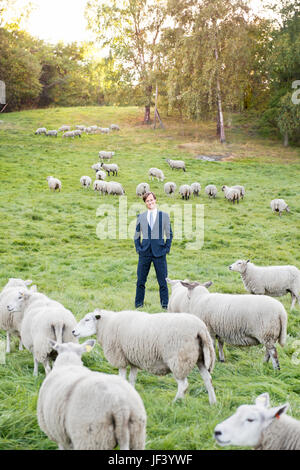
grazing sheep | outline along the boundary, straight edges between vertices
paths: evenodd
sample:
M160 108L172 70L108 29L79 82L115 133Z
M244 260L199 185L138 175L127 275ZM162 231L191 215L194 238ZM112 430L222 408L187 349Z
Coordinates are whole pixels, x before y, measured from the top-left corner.
M107 183L102 180L95 180L93 184L93 187L94 191L98 191L99 193L103 194L107 193Z
M289 207L283 199L273 199L270 204L273 213L274 212L278 212L280 217L283 211L290 212L290 208Z
M152 181L154 177L157 178L158 181L163 181L165 177L164 176L163 171L157 168L150 168L148 172L149 178L150 179L151 177Z
M99 170L97 171L96 172L96 179L100 180L104 180L105 179L107 175L104 171L100 170Z
M75 136L75 131L68 131L63 134L63 138L69 138L67 137L74 138Z
M86 127L84 132L87 134L94 133L94 131L90 128L92 127Z
M118 195L124 195L125 193L125 191L122 185L118 182L111 181L106 183L106 190L107 194Z
M197 282L186 282L182 281L182 284L189 289L189 312L199 317L207 326L212 338L218 340L219 360L224 363L223 343L239 346L248 346L262 344L266 347L265 362L271 358L274 369L280 369L277 352L275 346L276 341L283 347L286 341L287 327L287 314L282 304L277 300L267 296L261 296L230 294L211 293L207 290L206 286Z
M191 187L189 185L185 184L183 185L181 185L179 189L179 193L182 199L188 200L190 197L192 193Z
M257 266L249 260L237 260L236 262L229 266L229 269L240 273L246 290L252 294L259 295L269 295L279 297L290 293L292 300L291 309L293 309L297 299L300 306L300 272L298 268L292 265L280 266Z
M58 131L56 130L49 130L46 132L46 136L53 136L57 137Z
M164 192L168 195L175 194L176 188L177 188L176 183L172 182L167 182L166 184L165 182L164 188Z
M48 185L50 190L54 191L58 189L59 191L60 192L62 185L61 181L59 179L52 176L49 176L45 179L48 181Z
M39 128L35 131L35 135L45 134L46 136L47 130L45 127L41 127L43 128Z
M236 201L238 204L240 196L240 191L237 189L232 188L225 185L222 186L222 191L224 191L225 198L229 201L233 203Z
M111 130L115 130L119 131L120 129L120 127L119 126L115 124L111 124L110 127Z
M37 417L40 428L50 439L56 442L61 450L112 450L118 445L121 450L143 450L145 446L146 428L146 413L141 397L131 385L119 376L93 371L84 366L81 360L82 354L91 350L94 346L96 340L89 340L80 345L71 343L59 344L49 339L49 344L58 354L51 371L45 379L40 388L37 405Z
M139 184L138 184L136 188L136 194L138 197L142 197L145 193L150 191L150 187L148 183L144 182L143 182Z
M217 189L215 185L210 184L205 187L205 193L211 198L215 198L217 194Z
M103 160L103 159L107 159L108 160L112 158L115 154L115 152L111 151L103 151L103 150L99 152L99 158Z
M44 367L46 375L50 372L51 347L49 345L48 338L52 339L60 343L65 342L77 342L72 334L76 321L71 311L66 309L62 304L49 298L44 294L33 291L26 291L28 292L17 293L7 307L8 311L13 315L19 314L23 316L20 330L22 343L33 355L34 361L34 368L33 375L38 376L38 363L42 363Z
M265 393L260 395L256 398L255 405L241 405L233 415L216 426L214 432L214 436L216 440L221 446L230 445L247 447L250 446L257 450L300 450L300 421L297 420L285 414L289 407L289 403L271 408L269 408L269 394Z
M13 335L17 336L19 339L19 350L22 350L22 343L20 335L20 328L23 316L18 314L11 315L7 309L7 306L18 292L27 292L27 287L33 282L30 280L25 280L14 278L10 278L7 284L5 285L0 294L0 329L6 330L6 353L10 353L10 336Z
M185 173L186 169L185 166L185 162L181 160L178 160L166 159L166 161L172 169L182 169Z
M210 404L216 403L216 399L209 372L213 370L215 358L213 343L203 322L189 314L175 314L166 313L150 314L139 311L129 311L113 312L96 309L95 311L86 315L77 325L72 334L79 338L96 334L98 341L102 347L105 356L112 366L119 368L119 374L126 379L126 367L130 365L129 382L134 386L138 369L143 369L153 374L162 375L172 372L178 384L178 388L175 400L183 397L188 385L187 377L196 364L204 381L209 397Z
M89 188L92 182L91 178L88 176L83 176L80 178L80 182L81 186L88 188Z
M82 138L81 137L83 131L79 129L77 129L73 131L74 133L74 137L78 136L78 137Z
M201 187L200 183L196 182L195 182L190 185L192 192L193 195L195 196L199 196L200 190L201 192Z
M109 128L104 128L100 127L98 129L101 131L99 132L103 134L107 134L109 133L111 129Z
M245 195L245 187L240 185L236 185L231 187L234 189L237 189L239 191L239 195L241 199L243 199Z
M92 165L91 168L91 169L95 170L96 173L98 171L101 170L102 166L101 168L101 163L96 163Z
M112 172L113 176L118 175L118 165L113 163L109 164L101 162L101 168L107 172L108 176L110 176L110 172Z
M81 125L77 125L74 127L78 130L85 131L86 127L87 126Z
M98 127L97 125L93 125L89 127L93 133L94 132L97 131Z
M66 132L64 131L69 131L71 130L71 126L67 125L65 125L61 126L58 130L59 131Z

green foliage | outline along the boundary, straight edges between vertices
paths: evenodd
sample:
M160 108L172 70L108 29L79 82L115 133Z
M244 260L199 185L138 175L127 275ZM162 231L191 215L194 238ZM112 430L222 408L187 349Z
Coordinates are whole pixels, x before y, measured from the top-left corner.
M137 259L132 237L100 240L96 234L96 228L101 219L95 213L101 204L107 204L118 213L119 201L117 197L103 197L91 190L80 188L79 180L83 173L95 177L91 165L98 160L98 152L102 149L115 151L114 161L121 167L117 179L125 187L128 209L138 203L144 206L135 194L136 184L147 179L150 166L162 167L167 179L178 184L199 181L202 187L200 196L184 203L177 193L172 199L164 194L162 182L150 181L151 189L156 193L159 206L204 204L204 246L197 250L188 250L189 237L175 238L168 259L169 277L213 282L211 292L246 293L240 276L228 270L228 266L238 258L249 258L257 264L293 264L300 267L299 244L300 239L299 148L282 148L281 142L262 139L254 135L257 116L233 115L227 143L222 146L216 139L213 122L179 122L164 115L166 130L154 130L141 125L144 110L132 107L120 108L106 106L43 109L3 114L0 126L1 208L0 231L5 235L1 239L0 289L12 277L30 278L37 284L38 290L61 302L72 311L78 320L86 313L97 307L117 310L134 308ZM172 403L177 387L173 376L156 376L139 371L136 387L144 402L148 416L146 449L219 449L212 436L215 425L232 414L240 404L253 402L258 394L268 391L273 405L290 402L290 414L300 420L299 367L292 359L299 356L299 305L290 313L290 295L280 298L288 313L288 337L286 347L277 349L282 370L274 371L271 365L263 363L264 350L261 346L244 349L225 345L225 364L217 362L212 376L217 398L216 406L209 406L207 394L197 368L190 374L188 391L182 403ZM43 367L39 368L39 377L34 379L32 355L27 351L19 351L14 340L11 354L7 355L5 364L0 364L0 449L57 449L56 444L48 439L39 429L36 416L38 390L44 378ZM108 135L83 135L81 139L68 141L60 136L55 139L33 135L37 127L57 128L62 124L99 124L107 128L112 122L120 124L120 132ZM145 310L154 313L160 311L158 287L153 267L147 282ZM91 353L84 356L84 363L93 370L117 374L104 357L98 344ZM223 184L245 184L247 196L237 205L228 204L220 189ZM292 211L280 217L272 213L268 203L275 197L284 197ZM166 163L165 158L183 159L186 163L187 173L172 171ZM49 191L46 179L48 175L60 177L63 191L54 194ZM232 158L225 161L207 162L194 158L200 154L222 154ZM216 200L208 200L203 188L210 183L216 184L219 191ZM128 215L128 223L135 223L133 212ZM0 338L3 345L5 334L1 331Z

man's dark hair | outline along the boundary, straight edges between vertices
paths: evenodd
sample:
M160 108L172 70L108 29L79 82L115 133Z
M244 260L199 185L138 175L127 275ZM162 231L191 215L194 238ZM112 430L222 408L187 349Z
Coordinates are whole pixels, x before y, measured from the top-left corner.
M156 200L156 197L154 193L150 191L148 192L146 192L143 196L143 201L146 202L146 198L147 199L149 195L152 195L155 200Z

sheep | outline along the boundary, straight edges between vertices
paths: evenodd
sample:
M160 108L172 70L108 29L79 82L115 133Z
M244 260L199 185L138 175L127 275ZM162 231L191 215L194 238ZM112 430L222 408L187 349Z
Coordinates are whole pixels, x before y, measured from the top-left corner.
M112 158L115 154L115 152L111 151L105 151L103 150L99 152L99 158L103 160L104 159L108 159L108 160Z
M146 412L141 398L135 389L127 382L118 376L92 371L83 365L81 357L84 352L89 351L94 347L95 340L89 340L80 345L71 343L59 344L49 339L49 344L58 354L51 371L41 385L37 403L37 419L41 430L63 450L112 450L118 445L121 450L136 450L145 448L146 426Z
M74 127L78 130L85 131L86 127L85 125L77 125Z
M185 166L185 162L181 160L176 160L166 159L166 161L172 169L182 169L185 173L186 169Z
M189 289L189 313L196 315L205 323L213 339L217 339L219 352L219 360L224 363L223 342L238 346L248 346L262 344L266 347L265 363L271 358L274 369L280 369L275 343L278 341L283 348L286 340L287 328L287 314L282 304L277 300L267 296L260 296L231 294L209 293L207 286L196 282L186 282L182 281L182 284Z
M278 212L280 217L283 211L290 212L290 208L289 207L283 199L273 199L270 204L273 213L274 212Z
M88 176L83 176L80 178L80 182L81 186L88 188L89 188L92 182L91 178Z
M64 125L62 126L57 130L61 132L69 131L71 130L71 126L67 125Z
M45 127L41 127L43 128L39 128L35 131L35 135L45 134L46 136L47 130Z
M225 185L222 186L222 191L224 191L224 194L226 199L234 204L235 200L238 204L239 203L240 193L241 192L237 189L232 188Z
M188 386L187 377L196 364L204 381L209 398L209 403L213 405L216 401L210 373L214 368L215 355L212 341L204 323L196 317L185 313L176 315L169 313L163 313L151 314L139 311L128 311L114 312L97 309L93 312L86 314L73 331L74 336L78 338L97 334L97 339L102 347L105 356L111 365L119 369L119 374L126 380L126 367L130 365L129 381L134 387L138 369L143 369L155 375L165 375L171 371L178 385L177 393L174 401L182 398Z
M49 130L46 132L46 136L53 136L57 137L58 131L56 130Z
M107 183L102 180L95 180L93 184L93 187L94 191L98 191L103 194L107 193Z
M53 193L57 188L59 191L60 192L62 185L61 181L59 179L52 176L49 176L45 179L48 181L48 185L51 192L52 189Z
M176 183L172 182L167 182L166 184L165 182L164 188L164 192L168 195L174 194L176 190L177 186L176 187Z
M97 171L96 172L96 179L99 180L103 180L105 179L107 175L104 171L100 170L99 170Z
M63 134L63 138L69 138L67 137L74 138L75 136L75 131L68 131Z
M179 189L179 193L182 199L188 200L190 197L192 193L191 187L189 185L185 184L183 185L181 185Z
M192 192L193 195L195 196L199 196L200 190L201 192L201 187L200 183L196 182L195 182L190 185Z
M14 315L18 314L23 316L20 331L22 343L33 355L34 363L33 375L38 376L38 364L42 362L47 376L51 369L50 363L51 355L51 349L48 342L48 338L52 339L60 343L65 342L78 342L72 334L76 321L70 310L68 310L60 303L51 299L44 294L32 291L23 292L16 294L7 307L8 311Z
M108 176L110 176L110 172L112 172L113 176L118 175L118 169L119 169L117 164L111 163L112 164L107 164L102 162L101 164L101 168L107 172Z
M297 267L292 265L274 266L257 266L249 260L237 260L236 262L229 266L229 270L240 273L246 290L252 294L259 295L269 295L277 297L290 293L292 299L291 310L293 309L297 299L300 306L300 272Z
M125 191L121 184L118 182L111 181L106 183L106 190L107 194L120 195L124 195L125 193Z
M108 134L109 133L111 129L109 128L104 128L100 127L97 129L99 129L101 133L106 134Z
M169 297L168 308L168 312L184 313L188 312L189 304L189 299L187 295L188 291L186 287L181 284L181 280L173 280L166 278L167 283L171 284L171 296ZM183 281L188 282L188 280L186 279Z
M92 127L86 127L84 132L87 134L89 134L93 132L94 131L90 128Z
M93 133L94 132L98 129L98 126L97 125L93 125L89 127Z
M215 198L217 194L217 187L215 185L211 184L210 184L205 187L205 193L211 198Z
M140 183L139 183L136 188L136 194L138 197L142 197L145 193L150 191L150 187L148 183L144 182Z
M32 283L32 280L25 280L14 278L10 278L9 280L2 290L0 294L0 329L6 330L6 353L10 353L10 336L13 335L17 336L19 339L19 350L23 350L20 334L20 327L23 316L18 314L12 315L8 312L7 307L11 300L11 296L20 291L27 291L27 287Z
M148 172L149 178L150 179L151 177L152 181L154 177L157 178L158 181L163 181L165 179L163 171L157 168L150 168Z
M240 185L236 185L231 187L234 189L237 189L239 191L239 195L241 199L243 199L245 195L245 187Z
M81 138L81 135L83 131L79 129L77 129L73 131L74 135L75 138L77 136Z
M101 170L102 166L101 168L101 163L96 163L92 165L91 168L92 169L97 173L97 171Z
M113 124L111 124L110 127L110 129L114 131L115 130L119 131L120 129L119 125Z
M228 445L245 446L250 446L257 450L300 450L300 421L297 420L285 414L289 407L289 403L271 408L269 408L269 393L263 393L256 398L255 405L241 405L233 415L216 426L214 430L214 436L217 442L222 446Z

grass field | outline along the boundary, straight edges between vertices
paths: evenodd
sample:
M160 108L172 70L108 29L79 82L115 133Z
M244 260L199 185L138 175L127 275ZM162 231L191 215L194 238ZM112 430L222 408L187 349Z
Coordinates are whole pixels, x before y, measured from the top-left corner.
M31 278L40 291L61 302L72 311L78 320L86 313L97 307L115 310L134 308L137 259L132 238L136 211L144 207L134 194L137 183L148 180L148 168L157 167L164 171L167 181L175 181L177 185L199 181L202 187L199 198L182 201L177 193L173 199L165 196L162 182L150 182L151 189L156 193L159 206L171 209L175 205L185 221L184 207L193 206L193 234L181 233L177 218L170 211L176 231L168 261L169 277L213 282L210 292L245 293L240 275L227 269L238 258L250 259L258 265L291 264L300 267L300 195L299 190L300 150L295 148L284 149L279 141L262 139L256 134L255 119L249 121L243 116L233 116L233 126L227 130L227 143L221 146L216 139L214 123L179 122L165 116L165 130L142 126L143 110L137 108L90 107L35 110L1 115L0 134L0 168L1 172L0 203L1 216L0 223L1 242L0 289L5 285L9 277ZM245 349L225 346L226 363L216 363L212 376L218 403L210 407L204 384L196 368L189 378L189 388L183 401L172 404L178 385L171 375L158 377L140 371L136 387L144 402L148 417L146 449L219 449L212 436L215 425L233 413L238 405L253 402L258 394L268 391L273 405L290 402L289 413L300 420L300 305L290 312L290 295L280 298L288 313L288 338L285 348L277 347L282 370L274 371L271 364L263 363L264 349L259 346ZM44 371L40 365L38 378L33 377L33 360L29 351L18 351L16 341L11 352L0 366L0 449L54 449L58 447L39 430L36 417L38 390L44 378ZM114 160L120 167L119 176L108 178L121 182L127 192L121 206L118 198L111 196L102 197L97 193L80 187L79 180L82 175L94 176L91 165L97 162L99 150L115 150ZM88 135L72 140L34 135L35 128L43 126L54 130L64 124L96 124L106 127L113 123L120 124L121 131L107 135ZM157 281L152 267L148 278L144 310L153 313L160 311ZM117 373L103 357L101 349L98 344L95 349L84 357L84 363L94 370ZM225 200L221 188L223 184L241 184L246 186L246 198L237 205L232 205ZM196 231L196 205L204 205L204 244L191 250L191 243L202 235ZM99 229L104 228L110 211L117 216L116 237L99 239ZM292 210L280 218L271 212L270 201L276 197L284 198ZM187 173L171 171L165 158L183 159L186 163ZM62 192L49 192L46 178L50 174L62 180ZM208 200L203 188L210 183L216 184L219 192L216 200ZM227 156L225 161L209 162L194 158L199 154ZM126 233L118 234L121 219L125 224ZM0 332L2 350L6 333Z

